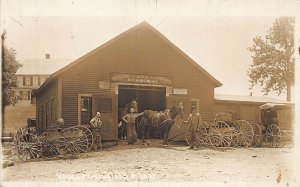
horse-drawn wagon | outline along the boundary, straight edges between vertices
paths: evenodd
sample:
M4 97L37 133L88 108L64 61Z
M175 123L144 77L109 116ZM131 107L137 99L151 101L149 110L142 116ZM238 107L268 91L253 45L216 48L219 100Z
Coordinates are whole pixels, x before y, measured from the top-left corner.
M261 122L253 124L253 128L255 129L254 142L254 146L261 146L266 143L270 147L282 147L288 143L291 143L293 140L293 126L292 128L293 120L293 106L290 104L283 104L267 103L259 107L261 116Z
M40 134L36 131L34 127L30 127L20 128L17 132L14 138L15 149L18 156L20 160L25 161L33 159L55 157L60 156L69 157L73 156L78 157L91 149L93 142L93 136L91 131L87 127L83 126L75 126L67 127L61 126L59 127L53 127L48 129L47 131Z
M249 122L244 120L240 120L232 121L232 114L228 113L220 113L216 115L214 120L209 122L204 120L200 125L197 142L197 146L202 147L210 146L215 147L222 147L239 146L237 147L243 146L245 147L251 145L252 140L254 134L253 129ZM189 139L190 135L189 128L185 133L186 140L189 145Z

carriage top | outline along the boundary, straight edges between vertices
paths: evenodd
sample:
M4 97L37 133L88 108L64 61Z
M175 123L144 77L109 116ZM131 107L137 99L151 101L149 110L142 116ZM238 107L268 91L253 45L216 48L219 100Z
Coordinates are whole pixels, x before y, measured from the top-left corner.
M266 109L278 111L276 110L287 110L292 109L292 104L285 104L271 103L267 103L262 105L259 107L261 110L266 110Z

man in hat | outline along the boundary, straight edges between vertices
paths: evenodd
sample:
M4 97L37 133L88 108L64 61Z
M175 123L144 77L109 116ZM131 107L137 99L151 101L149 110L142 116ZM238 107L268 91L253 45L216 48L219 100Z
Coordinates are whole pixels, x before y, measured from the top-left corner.
M197 110L195 106L192 106L191 109L191 114L189 116L187 121L184 122L187 123L191 126L189 128L190 136L189 143L190 141L189 147L190 145L189 149L193 149L196 143L197 140L198 142L198 137L201 123L202 123L201 115L198 112L197 114Z
M93 135L95 139L94 142L94 150L99 150L99 146L102 150L101 135L101 130L102 122L100 118L101 117L101 113L99 112L97 112L95 116L96 117L93 117L90 121L90 122L93 127Z

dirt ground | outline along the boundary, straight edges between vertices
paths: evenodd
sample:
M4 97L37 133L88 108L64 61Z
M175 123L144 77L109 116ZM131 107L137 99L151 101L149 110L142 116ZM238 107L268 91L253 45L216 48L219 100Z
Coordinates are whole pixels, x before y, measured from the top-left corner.
M295 172L293 172L294 161L293 156L294 148L228 148L189 150L187 146L179 145L170 145L167 147L162 146L158 141L154 141L151 145L142 145L140 141L135 145L128 145L123 140L119 145L104 149L97 152L90 152L78 159L64 159L32 161L23 163L14 158L15 166L9 167L2 170L2 180L3 184L7 184L6 182L109 182L209 182L215 182L221 184L240 183L248 183L252 186L257 186L254 184L272 184L282 186L293 186L300 183L295 178Z

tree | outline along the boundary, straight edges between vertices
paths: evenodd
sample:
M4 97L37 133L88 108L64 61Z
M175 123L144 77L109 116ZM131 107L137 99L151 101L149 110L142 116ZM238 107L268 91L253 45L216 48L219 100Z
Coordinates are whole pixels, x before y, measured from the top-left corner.
M262 92L266 95L271 91L276 91L278 95L286 92L287 96L287 101L291 101L291 88L294 84L294 70L295 60L293 56L294 50L294 18L290 17L281 17L277 18L263 40L261 36L256 36L253 40L253 45L247 49L253 53L252 59L253 61L248 71L248 75L250 78L250 90L259 83L262 88Z
M14 98L12 88L16 87L17 86L17 82L16 73L19 68L21 65L16 59L16 51L12 48L8 49L5 44L6 34L5 30L1 35L2 49L1 53L2 71L2 124L4 128L4 110L5 106L7 106L16 102L16 99Z

